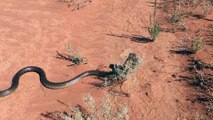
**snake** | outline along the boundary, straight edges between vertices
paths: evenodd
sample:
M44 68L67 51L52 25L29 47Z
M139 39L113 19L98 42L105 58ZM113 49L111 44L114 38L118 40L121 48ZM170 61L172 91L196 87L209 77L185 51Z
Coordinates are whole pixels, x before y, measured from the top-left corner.
M119 82L125 76L131 71L137 67L139 63L139 58L134 53L130 53L125 62L123 65L110 64L109 68L113 69L110 71L91 70L86 71L74 77L73 78L63 82L61 82L55 83L57 82L52 82L47 79L45 71L41 68L36 66L29 66L21 69L13 76L11 86L7 89L0 91L0 97L3 97L8 95L14 92L18 87L21 76L29 72L34 72L38 74L39 76L40 81L43 86L50 89L61 89L69 86L80 81L82 79L88 76L95 76L99 78L104 80L104 82L113 83Z
M55 83L57 82L52 82L47 79L45 71L41 68L36 66L29 66L24 68L23 68L18 71L14 76L12 79L12 81L11 86L7 89L0 91L0 97L3 97L8 95L12 93L18 88L20 77L26 73L30 72L34 72L38 74L39 76L40 81L43 86L50 89L61 89L69 86L75 83L76 83L83 78L89 76L96 76L98 77L105 76L103 75L107 73L97 70L92 70L86 71L80 74L69 80L62 82Z

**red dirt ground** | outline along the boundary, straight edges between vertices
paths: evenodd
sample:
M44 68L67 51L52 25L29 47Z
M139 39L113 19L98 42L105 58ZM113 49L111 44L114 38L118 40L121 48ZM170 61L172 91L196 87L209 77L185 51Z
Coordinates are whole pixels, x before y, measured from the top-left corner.
M84 71L94 69L101 65L107 66L111 63L117 63L121 62L121 58L132 51L143 58L143 62L141 67L135 74L136 80L127 80L123 85L122 89L130 93L130 97L115 97L114 100L119 104L127 104L129 108L131 120L169 120L192 119L201 114L203 110L201 104L194 104L187 100L195 91L184 82L175 81L171 75L182 71L182 67L185 63L186 57L173 54L169 52L173 44L177 42L176 34L161 32L157 41L152 43L140 43L134 42L122 36L129 35L138 35L149 36L147 30L149 19L149 15L153 10L149 0L93 0L91 4L77 11L72 11L63 3L56 0L1 0L0 3L0 64L1 67L0 72L0 86L1 90L8 88L11 83L11 79L18 70L26 66L40 66L46 71L47 77L50 81L60 82L69 79L78 74ZM40 83L37 75L33 73L29 73L22 76L18 89L12 94L6 97L0 98L0 119L5 120L18 120L27 119L25 120L43 119L40 114L47 111L59 111L70 110L66 107L57 101L59 100L67 104L82 104L82 98L90 94L97 100L101 99L107 91L98 89L88 83L96 80L92 77L88 77L76 84L64 89L56 90L45 89ZM74 48L80 50L80 54L88 59L89 64L71 67L66 67L70 63L56 58L56 51L66 52L66 45L69 41ZM114 37L117 35L122 37ZM210 56L203 56L209 58Z

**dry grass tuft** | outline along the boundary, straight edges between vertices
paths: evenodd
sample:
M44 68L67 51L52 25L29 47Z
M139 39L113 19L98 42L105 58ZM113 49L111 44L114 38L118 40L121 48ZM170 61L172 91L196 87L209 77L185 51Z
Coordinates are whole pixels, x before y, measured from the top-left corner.
M108 96L104 97L101 101L100 105L96 105L96 101L94 100L92 96L88 95L88 96L84 98L84 106L86 107L82 107L81 105L74 106L69 113L65 112L61 113L60 112L56 112L50 113L51 112L45 113L47 114L42 113L42 116L48 119L49 119L56 120L54 119L61 120L129 120L128 112L128 108L125 106L123 106L123 105L117 108L112 105L112 101L110 97ZM100 107L97 107L98 106Z
M56 58L72 62L73 63L67 66L72 66L81 64L82 63L87 64L87 59L85 57L81 57L79 50L73 50L73 48L72 48L70 43L68 43L67 46L66 51L67 49L67 54L63 53L59 53L57 50L57 54Z
M67 3L68 7L69 7L73 10L71 11L79 10L85 7L93 1L91 0L63 0L63 2Z

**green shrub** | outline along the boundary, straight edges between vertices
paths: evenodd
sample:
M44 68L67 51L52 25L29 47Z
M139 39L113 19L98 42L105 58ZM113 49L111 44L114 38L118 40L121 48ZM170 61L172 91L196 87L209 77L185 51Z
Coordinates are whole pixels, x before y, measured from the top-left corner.
M200 50L204 47L204 42L202 41L197 37L196 37L194 38L193 39L191 45L191 51L194 53L198 52Z
M150 23L150 26L148 27L148 31L150 35L150 36L153 41L156 40L156 39L160 32L160 26L158 21L157 20L156 15L156 11L157 7L156 4L157 4L156 0L154 2L154 7L153 18L155 19L152 20L152 15L150 15L150 21L149 19ZM153 23L152 25L152 21L155 21Z

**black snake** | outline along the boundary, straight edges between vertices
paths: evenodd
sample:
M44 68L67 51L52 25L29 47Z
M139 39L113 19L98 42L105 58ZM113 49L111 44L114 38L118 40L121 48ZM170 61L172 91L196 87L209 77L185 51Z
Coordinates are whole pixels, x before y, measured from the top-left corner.
M92 76L92 75L101 77L102 76L105 74L106 74L106 72L102 72L97 70L92 70L84 72L69 80L62 82L59 83L51 82L46 78L46 75L43 69L39 67L33 66L29 66L24 68L23 68L17 72L14 76L12 80L12 84L11 85L8 89L1 91L0 92L0 97L3 97L8 95L14 92L18 87L20 77L24 74L30 72L34 72L38 74L40 79L40 81L44 87L51 89L59 89L67 87L77 82L83 78L88 76Z
M137 65L138 59L134 53L130 53L127 59L123 65L119 65L111 64L110 67L112 70L113 71L105 72L106 71L92 70L86 71L69 80L62 82L57 83L49 81L46 77L46 75L43 69L39 67L34 66L30 66L20 69L13 77L11 86L7 89L2 91L0 91L0 97L3 97L8 95L12 93L18 88L19 82L20 77L24 74L30 72L34 72L38 74L40 79L41 84L45 87L51 89L59 89L67 87L77 82L83 78L89 76L96 76L100 78L105 78L105 81L107 78L107 81L112 83L116 81L116 78L118 82L123 76L119 76L123 74L128 74L129 70L130 72L130 68L133 69Z

